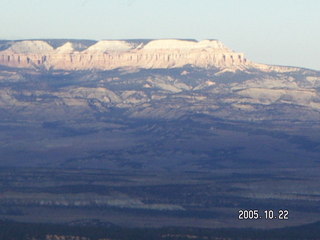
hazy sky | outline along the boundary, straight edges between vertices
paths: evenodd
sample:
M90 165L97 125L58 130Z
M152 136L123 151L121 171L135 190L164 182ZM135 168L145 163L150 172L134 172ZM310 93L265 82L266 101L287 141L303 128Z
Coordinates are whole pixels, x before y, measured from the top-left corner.
M256 62L286 65L301 66L320 70L320 0L315 0L0 0L0 39L51 38L119 39L138 38L190 38L199 40L206 39L219 39L229 47L240 52L244 52L247 58Z

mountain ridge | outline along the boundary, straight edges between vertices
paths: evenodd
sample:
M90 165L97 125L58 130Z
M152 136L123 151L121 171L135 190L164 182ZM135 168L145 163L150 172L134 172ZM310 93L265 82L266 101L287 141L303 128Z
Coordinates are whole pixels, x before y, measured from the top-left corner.
M224 46L223 43L217 40L204 40L200 41L192 40L168 39L142 40L104 40L93 42L86 40L33 40L3 41L0 44L0 64L11 67L26 68L33 68L36 66L42 66L47 69L78 70L86 70L95 69L106 70L124 67L143 68L149 69L160 68L176 68L188 65L204 68L241 68L251 66L251 62L246 59L243 53L236 52Z

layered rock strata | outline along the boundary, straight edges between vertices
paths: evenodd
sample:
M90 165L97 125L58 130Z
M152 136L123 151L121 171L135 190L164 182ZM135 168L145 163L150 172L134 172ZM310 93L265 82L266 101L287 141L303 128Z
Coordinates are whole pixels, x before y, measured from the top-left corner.
M249 64L242 53L235 52L224 46L220 41L214 40L206 40L202 41L166 39L165 40L137 41L107 40L97 42L83 50L78 50L72 41L67 42L56 48L52 46L46 41L35 40L21 41L14 41L8 44L8 47L0 52L0 64L12 67L24 68L41 67L47 69L80 70L97 69L106 70L124 67L148 68L174 68L189 65L206 68L213 67L221 68L232 67L243 67Z

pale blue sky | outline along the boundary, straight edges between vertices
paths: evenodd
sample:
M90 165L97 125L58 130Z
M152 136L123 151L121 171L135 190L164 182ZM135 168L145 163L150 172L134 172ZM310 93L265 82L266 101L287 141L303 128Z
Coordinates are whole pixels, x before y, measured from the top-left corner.
M240 52L244 52L247 58L256 62L307 67L320 70L320 0L314 0L163 0L0 0L0 39L51 38L119 39L138 38L191 38L200 40L205 39L219 39L229 47Z

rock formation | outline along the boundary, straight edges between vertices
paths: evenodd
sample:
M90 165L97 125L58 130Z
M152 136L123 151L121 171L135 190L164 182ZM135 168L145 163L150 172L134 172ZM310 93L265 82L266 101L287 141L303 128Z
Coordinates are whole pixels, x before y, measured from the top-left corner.
M1 167L14 166L51 167L76 169L81 168L129 169L145 171L159 169L165 173L174 169L198 169L205 170L239 166L244 169L261 165L263 170L269 167L291 168L294 163L298 167L319 164L320 138L320 72L307 69L264 65L246 61L242 54L233 52L218 41L208 40L198 42L190 40L117 40L109 41L69 40L58 39L41 41L0 41L0 145Z
M71 40L56 48L55 48L46 41L35 40L17 41L12 41L7 43L7 47L0 51L0 65L4 65L12 67L24 68L39 67L47 69L79 70L96 69L106 70L124 67L145 68L174 68L189 65L205 68L213 67L220 68L228 68L232 67L241 68L250 64L244 57L242 53L235 52L226 47L219 40L206 40L198 42L191 40L164 39L164 40L141 41L137 40L126 41L122 40L105 40L97 42L83 50L77 49L76 44Z

